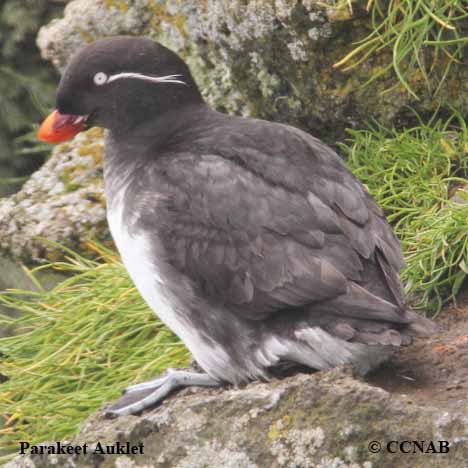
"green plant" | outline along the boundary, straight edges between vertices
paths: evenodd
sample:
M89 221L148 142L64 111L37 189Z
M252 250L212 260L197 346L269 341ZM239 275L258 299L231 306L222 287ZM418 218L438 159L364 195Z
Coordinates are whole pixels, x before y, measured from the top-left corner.
M463 119L456 115L446 121L438 120L399 132L394 129L387 129L376 124L368 130L350 131L352 140L341 147L347 155L350 168L367 186L385 212L401 240L407 262L407 266L403 273L408 292L413 294L413 306L428 312L438 312L445 303L454 299L468 272L468 203L451 202L451 195L457 188L468 184L468 130Z
M0 302L21 312L20 318L1 317L0 324L15 325L18 334L0 340L0 374L9 377L0 387L0 414L5 419L0 426L1 447L5 450L17 450L19 439L35 443L47 440L60 440L73 434L82 420L106 402L117 398L125 386L156 376L169 366L183 366L188 363L189 353L176 337L166 328L148 308L134 287L115 253L95 244L90 244L100 256L100 261L92 261L70 252L67 261L39 268L53 268L73 275L50 291L29 292L12 290L0 296Z
M436 96L447 77L454 63L463 64L463 47L468 44L468 5L462 0L368 0L367 9L371 15L372 32L355 45L354 49L333 66L345 71L359 66L370 57L384 49L390 49L392 53L392 61L378 71L366 84L368 84L386 73L393 68L400 82L415 99L419 99L410 85L411 75L418 69L432 96ZM429 75L438 77L438 84L435 89L431 89Z

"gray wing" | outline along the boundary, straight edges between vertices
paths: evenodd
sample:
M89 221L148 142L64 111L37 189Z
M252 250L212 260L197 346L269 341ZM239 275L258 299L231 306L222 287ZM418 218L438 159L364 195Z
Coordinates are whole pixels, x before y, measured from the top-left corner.
M341 313L366 317L397 320L404 308L398 273L403 263L399 244L381 211L363 187L343 165L336 154L318 141L298 130L276 124L271 138L287 146L288 152L301 155L294 159L271 155L271 150L261 151L256 144L249 147L247 135L242 137L242 150L235 152L240 143L233 137L213 154L180 153L159 164L159 185L166 185L173 195L167 206L168 219L159 219L157 227L170 263L192 281L201 293L232 311L250 319L262 319L274 313L318 303L334 305Z

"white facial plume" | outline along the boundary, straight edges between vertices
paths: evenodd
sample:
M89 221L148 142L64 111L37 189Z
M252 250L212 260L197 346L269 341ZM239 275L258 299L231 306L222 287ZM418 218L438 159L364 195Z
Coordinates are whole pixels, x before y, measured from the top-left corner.
M99 72L94 75L93 82L98 86L110 83L117 80L124 79L136 79L145 81L149 82L160 83L171 83L182 84L186 85L187 84L183 81L175 78L182 76L179 74L162 76L158 77L146 75L138 73L128 72L124 72L113 75L107 76L104 72Z

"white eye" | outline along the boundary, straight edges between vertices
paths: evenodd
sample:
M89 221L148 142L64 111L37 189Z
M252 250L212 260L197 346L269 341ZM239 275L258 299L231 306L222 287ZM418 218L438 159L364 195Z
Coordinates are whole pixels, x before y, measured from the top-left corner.
M96 85L100 86L106 83L108 79L107 75L103 72L99 72L95 74L93 80Z

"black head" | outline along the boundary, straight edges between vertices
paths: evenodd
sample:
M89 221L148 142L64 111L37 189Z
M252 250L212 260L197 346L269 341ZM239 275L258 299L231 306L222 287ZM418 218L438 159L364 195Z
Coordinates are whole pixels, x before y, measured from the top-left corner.
M176 54L160 44L149 39L129 36L119 36L99 40L85 47L74 56L66 69L59 86L57 96L57 109L60 114L71 114L77 116L89 116L92 124L119 131L131 128L142 121L156 118L163 113L199 103L203 103L199 90L186 64Z

